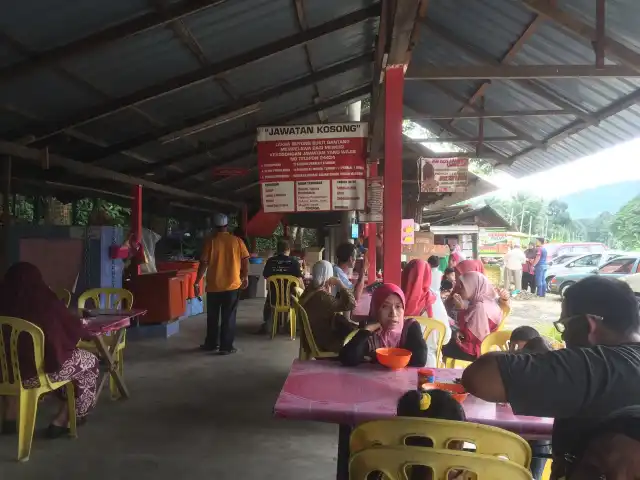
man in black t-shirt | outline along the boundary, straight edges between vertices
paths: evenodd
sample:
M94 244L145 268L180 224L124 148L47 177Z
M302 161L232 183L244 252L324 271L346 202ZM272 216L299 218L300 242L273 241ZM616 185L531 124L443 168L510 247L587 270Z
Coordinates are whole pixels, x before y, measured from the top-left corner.
M613 412L622 408L640 404L640 317L634 293L627 284L619 280L591 275L567 289L563 300L561 317L554 325L561 332L568 348L545 353L521 354L494 352L484 355L465 369L461 382L471 394L487 401L510 404L515 414L554 418L552 445L554 461L552 479L557 479L565 475L566 459L576 455L576 450L582 439L593 426Z
M299 283L298 287L302 289L303 285L302 280L303 272L298 258L290 255L291 251L290 243L287 238L280 238L277 243L276 255L269 258L266 263L263 271L263 275L265 279L275 275L288 275L298 278ZM257 333L262 334L271 332L271 319L272 315L270 301L270 296L275 294L275 292L268 291L263 311L263 323ZM295 295L295 291L291 291L290 294Z

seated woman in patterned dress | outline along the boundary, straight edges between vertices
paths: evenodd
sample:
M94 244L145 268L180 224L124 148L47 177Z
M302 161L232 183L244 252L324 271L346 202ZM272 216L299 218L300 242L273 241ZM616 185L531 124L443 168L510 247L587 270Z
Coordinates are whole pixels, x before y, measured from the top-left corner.
M39 270L35 265L25 262L17 262L9 268L0 287L0 316L16 317L31 322L44 331L44 371L54 383L70 379L75 388L76 404L76 415L81 422L95 405L97 384L99 373L97 357L91 353L76 347L80 339L87 335L80 319L73 315L46 284ZM21 378L24 388L35 388L39 386L34 363L33 343L25 335L21 335L18 341L18 353ZM61 401L57 413L46 431L47 437L54 438L68 434L68 412L63 388L54 392ZM5 409L2 419L2 434L16 433L17 402L15 397L7 397L5 403ZM4 330L3 334L5 341L6 354L9 355L8 331Z

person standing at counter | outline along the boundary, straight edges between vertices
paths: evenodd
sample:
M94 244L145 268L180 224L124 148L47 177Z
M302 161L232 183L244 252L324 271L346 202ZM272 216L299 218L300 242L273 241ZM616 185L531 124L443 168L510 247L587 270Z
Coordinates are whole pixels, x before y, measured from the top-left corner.
M222 355L228 355L236 352L234 346L236 318L240 289L245 289L248 285L249 253L242 239L231 234L228 230L228 217L223 214L215 214L214 219L215 233L205 240L200 258L200 263L196 277L194 288L195 295L200 296L200 282L206 271L207 311L207 332L205 342L200 348L205 351L216 352Z

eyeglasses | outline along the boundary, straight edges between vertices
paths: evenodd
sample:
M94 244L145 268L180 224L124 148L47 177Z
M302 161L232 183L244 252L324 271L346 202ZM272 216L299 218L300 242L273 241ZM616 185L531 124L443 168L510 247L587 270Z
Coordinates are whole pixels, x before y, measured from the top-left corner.
M578 314L580 315L575 315L560 319L552 323L559 333L564 333L566 329L568 324L573 320L577 318L585 318L589 317L593 320L601 322L603 321L603 317L595 315L589 314Z

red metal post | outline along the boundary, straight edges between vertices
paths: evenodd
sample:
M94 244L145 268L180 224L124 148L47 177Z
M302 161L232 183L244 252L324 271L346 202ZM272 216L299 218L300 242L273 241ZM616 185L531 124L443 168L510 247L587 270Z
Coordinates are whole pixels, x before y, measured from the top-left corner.
M376 280L377 267L376 263L377 253L377 227L376 223L367 223L368 249L368 276L367 280L368 284L373 284ZM377 163L372 163L368 165L369 171L369 177L374 177L378 175L377 167L378 167Z
M383 246L383 277L385 282L400 285L401 279L401 231L402 209L402 152L403 144L402 137L403 103L404 65L391 65L386 68L385 80L385 148L383 207L383 227L385 234L385 240Z
M132 192L131 221L131 234L132 238L137 244L141 244L142 238L142 185L134 185ZM135 271L136 275L140 273L140 267L139 264Z

